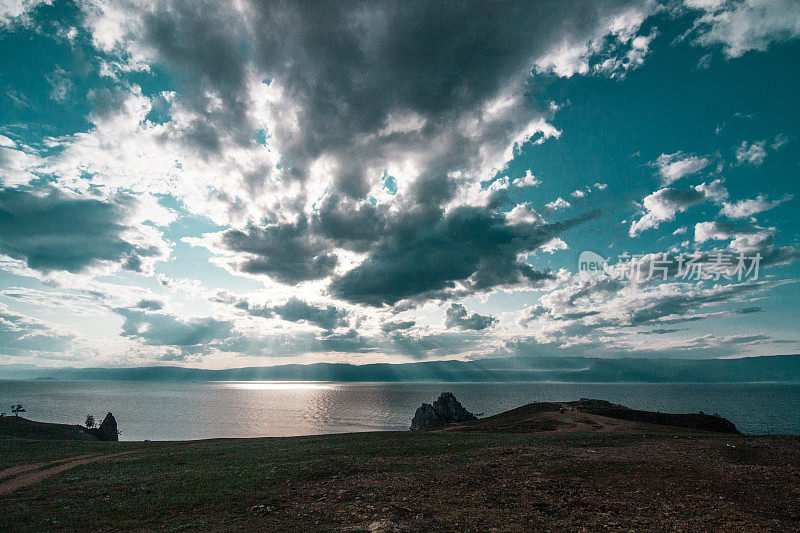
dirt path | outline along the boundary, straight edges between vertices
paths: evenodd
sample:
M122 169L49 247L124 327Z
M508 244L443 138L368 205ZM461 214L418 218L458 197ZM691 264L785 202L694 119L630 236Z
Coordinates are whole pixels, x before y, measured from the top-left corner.
M32 470L38 470L48 466L52 466L69 461L72 461L90 457L93 455L91 454L84 454L86 455L75 456L57 460L35 463L7 468L0 471L0 481L7 479L5 478L13 477Z
M50 462L25 465L10 468L0 471L0 496L5 496L23 487L29 486L68 470L83 465L133 453L135 450L108 454L82 455Z

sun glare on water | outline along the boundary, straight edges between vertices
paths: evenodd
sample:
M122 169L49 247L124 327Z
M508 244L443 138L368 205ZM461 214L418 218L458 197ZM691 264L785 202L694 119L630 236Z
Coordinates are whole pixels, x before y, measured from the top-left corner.
M282 381L256 381L252 382L226 382L225 387L242 390L322 390L331 389L333 385L323 382Z

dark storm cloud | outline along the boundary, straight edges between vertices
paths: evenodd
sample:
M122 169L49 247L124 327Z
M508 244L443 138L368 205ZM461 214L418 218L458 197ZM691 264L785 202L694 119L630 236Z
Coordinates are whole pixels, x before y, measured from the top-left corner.
M339 195L329 195L323 202L315 214L313 221L315 230L322 236L328 239L334 244L357 251L363 251L369 248L381 235L385 231L387 223L387 216L380 208L367 201L358 202Z
M474 330L483 330L493 325L496 321L495 317L475 313L469 314L467 310L463 305L454 303L445 311L445 327L452 328Z
M387 333L399 330L403 330L412 328L417 322L410 320L408 321L394 321L384 322L381 326L381 330Z
M752 306L750 307L746 307L738 310L737 313L742 314L749 314L761 312L764 310L761 307L757 306Z
M304 322L328 330L347 325L347 312L332 305L325 306L315 305L296 298L291 298L283 304L274 306L256 305L242 299L237 299L224 295L216 300L226 303L231 303L237 308L245 311L252 315L267 318L275 317L292 322Z
M660 329L655 329L647 331L643 331L639 333L644 334L648 334L646 335L652 334L661 335L674 333L680 331L679 329L671 328L658 328Z
M118 262L127 270L142 271L142 258L158 256L162 252L155 246L144 246L130 243L123 238L123 234L131 228L125 225L128 210L132 207L134 199L123 196L111 202L68 196L55 188L45 189L41 194L25 188L0 188L0 253L25 261L30 268L44 272L63 270L76 273L103 261Z
M596 36L598 22L633 6L644 7L645 1L597 1L561 1L485 3L380 2L248 2L241 12L215 2L166 2L143 19L139 45L151 50L165 66L180 72L198 110L208 116L210 88L223 103L209 118L217 130L198 137L198 142L215 151L222 131L248 143L253 137L248 118L248 82L251 71L263 72L286 88L286 96L303 105L298 117L299 134L280 122L272 133L281 153L292 162L292 172L301 179L307 177L307 162L326 152L351 151L356 139L381 129L389 111L415 112L429 119L430 126L415 140L424 142L429 135L467 110L473 110L505 86L529 72L535 59L563 41L587 42ZM351 157L350 166L340 176L338 188L347 195L359 197L365 193L360 157ZM401 131L392 140L407 141Z
M224 3L209 1L161 3L158 9L145 15L142 24L142 39L170 69L177 71L190 105L199 112L185 132L185 139L208 152L219 152L222 136L230 136L243 145L252 141L252 129L248 127L246 83L248 66L247 52L252 46L241 30L242 20L237 17L236 10ZM210 87L225 104L221 109L215 104L213 95L207 91Z
M466 110L473 109L532 66L534 57L548 49L555 37L566 38L565 31L581 34L593 28L603 7L584 2L552 3L507 2L501 5L474 3L393 2L379 4L330 2L308 3L259 2L253 7L260 16L254 26L262 29L255 44L258 64L289 88L291 96L305 105L300 121L303 141L282 147L293 161L310 160L327 151L337 151L354 144L354 138L380 130L390 111L412 111L428 119L432 130ZM356 159L351 173L344 172L339 184L341 191L353 196L364 195L363 175L358 171ZM564 26L565 16L569 16L569 27Z
M521 222L508 221L503 212L487 207L462 206L445 212L442 205L453 197L456 186L452 180L443 178L418 181L398 208L390 213L387 206L375 206L368 202L359 202L339 196L327 197L311 217L292 224L252 225L240 230L226 230L221 237L221 246L244 256L233 266L243 272L266 275L287 284L326 277L332 274L338 262L336 247L369 254L362 264L332 281L330 290L333 295L354 303L363 303L374 306L392 305L403 299L445 299L490 290L496 286L531 285L552 277L549 273L539 272L522 259L520 255L534 250L570 228L597 216L597 211L556 223L546 223L539 219ZM462 287L456 292L455 283L461 281Z
M338 261L338 257L329 250L330 245L323 239L311 232L306 221L296 224L279 224L263 227L249 226L241 230L229 230L223 233L222 243L227 249L246 254L238 267L242 272L254 274L266 274L283 283L292 284L307 280L325 277L331 274Z
M329 276L338 263L338 258L334 250L336 246L360 252L366 251L379 239L387 223L386 218L379 208L368 202L351 200L338 195L331 195L325 199L310 219L302 218L296 223L286 223L261 226L251 225L239 230L227 230L222 235L221 244L225 249L246 255L235 267L240 271L253 274L265 274L281 282L290 284Z
M527 85L535 60L565 42L587 43L606 30L610 19L632 9L645 10L646 1L571 1L476 3L386 2L249 2L237 11L212 2L164 3L141 20L142 32L127 37L154 55L164 68L178 71L186 86L178 99L195 107L199 122L191 130L192 143L217 152L222 136L249 144L258 125L253 123L251 84L263 77L280 89L281 97L268 105L274 119L268 129L269 145L282 155L281 180L308 182L324 179L311 174L311 164L323 155L335 161L331 185L311 215L303 210L305 199L284 207L281 215L222 232L220 246L238 255L233 267L244 273L266 275L287 285L329 277L340 263L338 248L368 255L359 267L332 280L331 293L350 302L381 306L408 299L445 298L517 284L532 284L550 277L517 258L519 254L534 250L571 224L509 225L495 209L463 207L444 214L443 205L455 198L459 186L446 177L452 173L486 173L469 179L490 179L504 161L497 155L538 133L528 127L549 114L547 105L538 110ZM370 173L412 153L419 159L420 173L395 199L392 212L369 201ZM487 119L487 106L496 99L510 97L511 112ZM255 193L270 176L249 175L248 189ZM394 128L392 117L415 118L414 126ZM220 200L229 192L218 191Z
M306 302L296 298L291 298L286 303L272 308L272 312L284 320L295 322L305 322L329 330L346 324L347 313L333 306L317 306Z
M497 286L507 286L524 283L531 284L550 278L550 274L538 271L519 258L520 254L534 250L560 233L596 215L592 213L573 219L556 223L528 222L516 224L509 224L503 215L477 207L458 207L430 224L422 225L414 218L398 224L362 264L331 282L331 290L334 295L355 303L363 303L374 306L392 305L403 299L445 298L456 295L455 284L458 280L465 285L464 294L487 290Z
M157 300L144 299L139 301L136 305L137 308L142 309L154 311L158 310L163 309L164 306L162 302Z
M760 334L754 335L740 335L731 337L726 341L731 344L744 344L758 342L762 341L777 342L782 343L786 341L778 340L766 335ZM787 341L789 342L797 342L795 341Z

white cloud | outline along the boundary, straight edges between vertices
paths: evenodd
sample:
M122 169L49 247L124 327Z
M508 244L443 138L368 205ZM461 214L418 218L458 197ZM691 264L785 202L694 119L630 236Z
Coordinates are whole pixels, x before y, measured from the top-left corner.
M698 223L695 227L695 235L694 239L696 243L701 244L710 240L721 241L731 240L730 247L732 251L744 253L762 250L767 246L771 245L773 238L775 228L762 228L758 227L748 228L735 228L725 224L712 221Z
M782 199L770 201L766 199L762 194L753 199L748 199L742 200L732 203L725 202L722 207L721 214L732 219L740 219L750 217L756 214L773 208L791 199L792 195L785 195Z
M537 60L537 68L542 72L551 72L560 77L570 77L576 74L585 74L589 72L589 68L588 57L590 53L589 45L579 44L563 43L563 44Z
M0 28L14 24L30 24L30 12L43 4L49 4L53 0L0 0Z
M560 250L566 250L569 248L566 242L559 238L555 238L538 248L547 253L552 254Z
M694 188L703 194L708 200L718 204L722 202L728 198L729 194L726 188L722 184L722 180L718 179L709 182L700 184Z
M515 179L511 184L512 186L517 187L528 187L537 186L541 184L541 180L533 175L532 171L529 169L523 177Z
M51 100L60 103L64 103L68 101L74 88L74 85L68 73L63 68L59 67L54 71L46 76L46 80L51 86L50 96Z
M780 149L787 144L788 144L789 140L788 136L782 133L778 133L771 145L772 150L776 151Z
M655 28L647 35L639 34L643 22L660 8L656 2L645 1L601 23L595 36L590 40L577 41L573 39L566 39L536 60L536 68L538 72L555 74L560 77L570 77L576 74L582 75L593 74L614 77L624 77L627 71L642 65L649 50L650 44L657 35Z
M379 136L384 137L399 133L407 133L419 131L426 125L427 119L417 113L391 113L386 118L384 127L378 133Z
M694 240L698 243L702 243L711 240L721 240L729 238L730 233L722 230L720 226L715 222L710 221L706 222L702 222L695 225L694 232Z
M560 197L555 200L545 204L545 208L554 211L568 208L572 205L561 197Z
M119 109L114 113L92 116L93 127L88 131L48 140L51 147L61 149L39 163L38 171L59 175L59 183L76 191L87 192L91 189L110 195L121 190L129 190L143 195L170 194L181 200L187 209L222 224L240 224L247 219L260 217L266 212L281 212L283 203L294 201L301 190L282 186L277 179L278 154L256 143L240 147L233 139L223 136L220 156L208 156L201 147L186 142L186 136L191 134L201 117L177 103L171 106L172 120L163 124L153 123L146 119L157 97L149 98L143 95L138 87L132 86L130 93L117 95Z
M736 159L738 164L747 164L755 166L761 165L766 157L766 148L765 150L766 141L760 141L749 144L745 141L744 141L736 148Z
M579 189L577 189L571 193L571 197L572 197L576 199L581 199L585 197L587 193L586 192L586 191Z
M40 352L51 353L64 351L72 344L73 336L55 329L45 322L10 311L5 304L0 303L0 344L3 348L3 353L7 355L20 356Z
M41 164L41 160L36 153L32 149L25 147L17 147L16 143L7 137L0 135L0 185L7 187L12 187L20 185L24 185L36 178L36 169Z
M704 169L711 162L708 158L687 154L681 151L670 154L663 154L658 157L654 163L658 170L662 178L662 186L667 186L690 174L696 173Z
M707 288L700 284L681 282L649 284L618 280L602 277L584 280L576 275L562 279L561 286L542 296L536 305L525 309L521 314L520 324L524 326L535 323L536 332L533 338L540 343L554 343L561 346L595 345L598 349L626 351L649 348L643 345L636 347L629 328L647 327L652 328L715 318L732 318L742 315L735 311L706 309L725 304L738 303L745 304L763 296L765 292L787 283L783 281L748 281L732 284L720 284ZM668 345L658 342L659 349L697 349L696 343L705 344L703 338L697 339L690 336Z
M640 219L633 222L629 230L629 236L635 237L645 230L657 228L662 222L674 220L677 213L685 211L689 207L705 200L703 194L695 190L681 190L665 188L654 192L643 199L644 214Z
M739 57L751 50L765 51L774 43L787 41L800 36L800 4L795 0L753 0L735 1L691 0L684 3L687 7L703 10L703 14L696 20L692 32L696 43L703 46L722 45L725 55L730 58Z
M671 188L663 188L642 199L644 215L638 220L633 221L629 230L629 236L635 237L645 230L657 228L662 222L675 220L676 214L683 212L692 206L708 200L719 204L729 195L719 179L708 183L704 183L687 190L683 190Z
M708 11L714 11L722 7L728 0L684 0L684 5L690 8L695 9L702 9Z
M506 221L510 224L526 224L541 223L544 221L541 215L533 209L531 205L527 203L521 203L523 204L518 204L510 211L505 214Z

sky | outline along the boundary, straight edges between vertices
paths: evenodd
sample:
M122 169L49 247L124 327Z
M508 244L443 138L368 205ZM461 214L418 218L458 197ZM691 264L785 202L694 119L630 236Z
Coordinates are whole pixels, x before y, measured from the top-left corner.
M800 3L792 0L457 2L188 2L149 0L0 0L0 364L90 367L169 365L214 368L321 362L353 363L552 356L709 358L796 353L800 351L798 266L800 254Z

